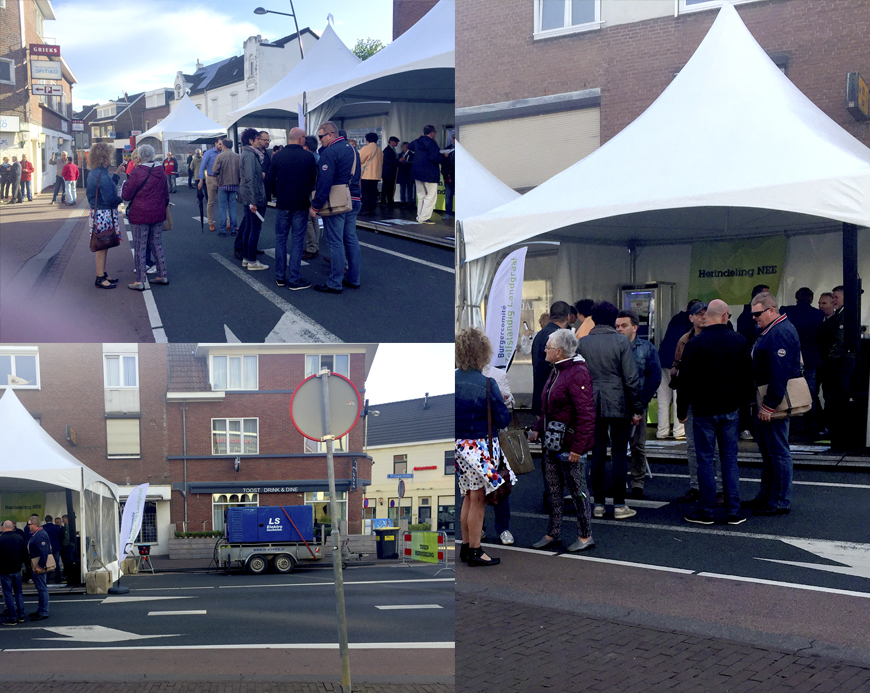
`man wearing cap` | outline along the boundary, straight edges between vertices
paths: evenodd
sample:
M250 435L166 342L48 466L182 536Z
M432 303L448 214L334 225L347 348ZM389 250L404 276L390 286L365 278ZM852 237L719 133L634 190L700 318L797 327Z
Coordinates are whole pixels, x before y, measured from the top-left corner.
M785 396L788 379L801 377L800 343L798 333L787 317L778 313L776 300L770 293L762 292L752 299L751 314L761 331L752 351L753 371L756 385L767 385L768 389L758 408L757 441L762 457L762 469L760 489L755 499L744 503L744 507L751 507L757 515L780 515L789 513L792 487L793 465L788 439L789 433L789 417L775 419L771 416Z
M692 407L693 421L686 431L693 434L697 456L697 473L700 484L700 503L696 510L685 516L685 521L711 526L716 502L716 484L714 476L714 461L717 443L725 488L724 501L728 525L739 525L747 520L740 510L739 491L739 475L737 462L739 406L753 397L752 364L745 338L728 328L728 305L716 298L707 306L704 330L686 344L680 363L678 413L680 421L687 423L688 409Z

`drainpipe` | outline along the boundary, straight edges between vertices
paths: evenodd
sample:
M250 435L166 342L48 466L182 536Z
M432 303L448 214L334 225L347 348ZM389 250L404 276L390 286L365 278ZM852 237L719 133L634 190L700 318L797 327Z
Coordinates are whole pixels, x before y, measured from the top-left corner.
M184 477L182 494L184 499L184 531L187 531L188 514L187 479L187 448L186 425L186 399L182 405L183 431L183 479Z

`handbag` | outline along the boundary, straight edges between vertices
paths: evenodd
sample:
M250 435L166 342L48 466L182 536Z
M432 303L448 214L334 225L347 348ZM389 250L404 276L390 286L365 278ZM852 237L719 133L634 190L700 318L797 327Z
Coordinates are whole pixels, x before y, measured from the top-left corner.
M512 430L503 430L498 433L498 438L500 446L509 466L515 475L519 475L528 473L534 470L534 465L527 437L523 431L518 429Z
M168 203L166 210L166 218L163 224L163 230L173 230L173 221L171 211L171 203Z
M548 421L546 426L543 444L546 449L553 452L558 453L562 452L565 444L565 440L566 434L572 429L568 429L567 425L558 421Z
M353 205L351 197L349 183L331 186L328 199L323 207L317 212L320 217L331 216L346 213L352 211ZM354 159L350 177L351 181L354 175L357 156L354 151ZM317 191L311 192L311 199L313 200Z
M771 415L772 420L787 418L794 416L799 416L811 410L812 406L812 397L805 377L801 377L789 379L783 399ZM757 403L760 409L768 389L768 385L762 385L757 387Z
M32 571L37 574L41 574L55 570L57 566L53 556L50 552L46 560L46 564L44 569L39 567L39 563L40 557L31 558Z
M509 496L511 489L511 483L507 464L500 458L496 467L498 474L504 479L503 483L490 493L486 494L485 499L486 504L493 506L497 505ZM491 463L494 459L492 433L492 417L490 397L491 391L491 379L487 378L486 390L487 406L487 415L488 435L487 437L488 447Z
M98 177L94 208L90 212L89 220L90 242L90 249L92 253L108 249L120 245L119 223L117 210L105 209L97 209L99 198L99 187L102 171Z

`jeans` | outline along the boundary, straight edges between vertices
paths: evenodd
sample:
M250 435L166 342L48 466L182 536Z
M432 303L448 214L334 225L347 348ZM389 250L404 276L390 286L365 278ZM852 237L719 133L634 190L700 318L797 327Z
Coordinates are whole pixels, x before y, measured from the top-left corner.
M168 176L169 192L173 193L177 191L176 184L176 178L177 178L176 174L171 174Z
M301 279L300 270L302 254L304 252L307 220L309 216L308 210L293 211L277 209L275 229L276 241L275 251L276 269L276 280L281 281L288 279L291 284L298 283ZM288 231L290 236L289 263L287 261L287 251Z
M445 183L445 214L453 214L454 189L454 183Z
M28 201L32 201L32 186L31 188L32 180L27 180L25 181L21 181L22 196L26 194Z
M631 418L615 418L597 417L595 425L595 440L593 448L593 459L591 473L594 499L595 505L605 505L605 472L606 452L609 430L611 441L612 475L613 498L614 506L621 506L625 504L625 497L627 466L627 451L631 422Z
M399 183L400 189L400 199L403 204L414 205L415 203L415 185L413 181Z
M793 463L788 442L789 432L789 420L785 418L768 422L758 421L756 427L756 437L762 457L761 487L758 498L766 502L770 507L786 509L790 507L793 473Z
M697 490L699 489L698 465L694 432L693 425L693 414L692 407L689 405L685 429L687 444L687 464L690 481L690 488ZM717 486L716 491L719 492L723 491L721 464L717 455L714 459L714 471ZM716 444L714 440L714 452Z
M226 234L227 223L228 219L233 232L236 232L238 228L236 213L236 192L224 190L219 188L218 192L219 200L219 210L218 229L221 234Z
M253 212L250 211L250 207L246 205L244 211L244 232L242 242L242 257L252 263L257 261L257 246L259 239L262 223L258 216Z
M362 211L367 213L375 211L378 199L378 180L361 180Z
M738 513L740 507L739 492L739 474L737 461L739 426L739 413L735 411L730 413L710 416L693 416L693 430L697 455L699 487L701 498L699 512L709 517L713 516L716 500L716 483L714 467L714 461L716 453L716 443L718 442L726 512L730 515Z
M74 204L76 201L76 181L65 181L66 197L66 201L70 204Z
M343 286L342 282L343 278L352 284L356 285L360 284L360 248L356 232L356 221L361 205L359 201L354 200L352 211L342 214L323 217L324 229L330 252L330 269L327 284L330 288L341 290ZM344 273L345 260L347 260L347 269L346 276Z
M56 568L54 574L54 580L56 584L61 584L63 581L63 573L61 561L61 551L53 551L52 555L55 561ZM48 580L48 573L47 575L47 582Z
M9 614L8 618L24 618L24 612L22 582L22 577L20 572L6 575L0 575L0 584L2 584L2 589L5 605Z
M33 571L32 578L38 594L38 608L37 613L42 616L49 616L49 594L46 579L46 573L37 573Z
M66 195L65 186L65 182L62 176L56 176L55 186L53 193L52 204L56 201L59 191L61 195L62 202L66 201L65 199Z

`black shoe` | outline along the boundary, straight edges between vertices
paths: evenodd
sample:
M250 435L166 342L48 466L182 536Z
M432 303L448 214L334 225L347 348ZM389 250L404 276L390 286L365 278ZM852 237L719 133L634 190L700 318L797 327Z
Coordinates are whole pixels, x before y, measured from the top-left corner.
M5 620L2 623L3 626L17 626L18 624L18 620L14 618L10 618Z
M459 557L461 562L467 562L469 556L470 550L468 543L462 543L460 548Z
M479 547L474 549L470 549L470 553L467 562L468 567L483 566L492 566L500 564L500 560L501 559L487 556L488 560L481 559L484 554L483 548Z
M265 251L259 249L256 251L257 255L261 255L265 254Z
M288 282L287 285L288 290L294 291L303 290L312 287L311 283L301 279L297 282Z
M765 500L757 497L751 500L741 501L740 507L746 509L755 510L761 508L768 507L769 503Z
M234 251L234 255L237 259L241 260L244 259L241 252L239 251Z
M724 506L724 493L722 492L717 492L715 501L717 506Z
M25 623L26 620L24 616L19 616L17 620L18 623Z
M728 515L726 520L727 524L732 525L738 525L746 522L747 518L743 513L738 511L737 513L731 514Z
M360 284L355 284L351 283L345 279L343 279L342 282L343 286L355 289L359 289L360 288Z
M325 284L314 285L314 290L323 293L342 294L342 289L334 289Z
M306 251L302 253L302 259L307 261L313 259L318 256L319 252L319 251L312 252Z
M47 615L44 616L37 613L33 615L31 615L31 621L38 621L47 619L50 617Z
M684 495L674 500L674 502L683 503L696 502L700 500L700 493L698 489L690 488Z
M644 489L641 487L632 487L630 491L630 497L637 499L644 499Z
M770 516L785 515L789 514L790 510L789 508L778 508L770 506L763 507L758 507L754 509L754 514L760 516Z
M697 524L708 525L713 525L714 521L712 517L702 514L697 510L683 518L688 522Z
M558 548L561 544L561 540L557 538L555 539L548 540L546 536L538 541L531 545L533 549L544 550L553 550Z

